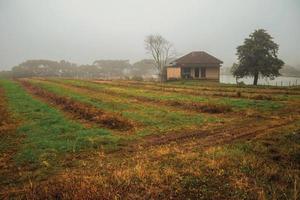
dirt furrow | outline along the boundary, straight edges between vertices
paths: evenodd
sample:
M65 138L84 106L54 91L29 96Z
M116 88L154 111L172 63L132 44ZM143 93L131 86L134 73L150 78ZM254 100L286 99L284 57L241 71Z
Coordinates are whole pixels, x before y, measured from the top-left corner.
M14 129L16 124L12 123L12 119L8 111L8 106L6 102L5 101L4 91L1 87L0 90L0 137L3 134L5 134L10 131Z
M254 119L246 120L242 123L234 125L227 125L227 127L220 128L220 127L210 130L197 131L189 133L171 134L166 135L158 137L152 136L145 140L144 147L148 147L167 144L171 142L178 142L182 143L191 139L196 140L198 145L203 146L213 146L213 145L229 143L237 140L242 139L252 138L267 131L284 126L294 122L294 120L289 118L278 120L264 120L263 123L256 123Z
M162 100L145 97L141 96L128 94L124 93L119 93L111 90L105 89L101 89L101 90L93 88L86 86L81 86L73 84L67 84L73 87L74 87L91 91L100 92L109 95L117 97L124 96L122 97L133 99L131 100L137 101L143 103L148 102L146 103L151 103L156 105L158 104L166 106L169 106L186 110L199 112L216 114L220 113L224 113L231 112L232 110L231 106L218 104L209 103L189 102L178 101L170 100ZM61 83L56 83L59 84L63 84Z
M30 83L26 81L22 80L20 82L23 87L30 93L43 99L44 100L57 106L64 111L70 114L79 119L95 123L111 129L123 130L124 131L129 130L133 128L133 123L128 120L114 114L106 112L90 105L79 102L66 97L60 96L45 90Z
M237 90L238 91L218 91L205 88L199 88L201 89L196 88L192 89L192 88L169 87L163 86L163 87L152 85L148 85L141 87L137 85L127 84L123 84L117 83L119 84L109 83L103 83L105 84L109 84L113 86L124 87L130 87L138 89L144 89L154 91L166 92L177 93L186 94L196 96L209 96L213 98L226 97L231 98L235 98L239 99L241 98L245 99L262 100L271 100L275 101L281 100L278 98L270 95L262 94L255 94Z
M0 149L0 177L6 177L2 179L0 178L0 189L3 185L7 185L9 181L17 180L18 173L21 169L17 168L14 162L14 157L18 150L20 144L24 136L17 135L16 132L19 122L14 119L10 113L8 109L8 105L5 99L4 90L0 87L0 140L1 144L6 147Z
M99 80L90 81L90 82L106 84L122 87L130 87L146 89L150 89L158 91L181 91L186 92L190 91L191 94L204 95L209 95L209 94L213 96L222 95L230 97L230 96L240 98L251 98L259 100L266 96L266 98L273 97L269 95L300 95L300 92L296 90L285 88L284 90L280 88L271 88L267 89L261 88L255 88L255 91L251 88L242 88L244 87L232 89L230 87L218 88L214 88L214 86L187 86L169 85L163 84L163 85L156 83L138 82L134 82L128 81L124 82L120 81L117 83L113 81ZM239 92L245 95L239 96L238 92ZM205 94L204 92L210 92Z

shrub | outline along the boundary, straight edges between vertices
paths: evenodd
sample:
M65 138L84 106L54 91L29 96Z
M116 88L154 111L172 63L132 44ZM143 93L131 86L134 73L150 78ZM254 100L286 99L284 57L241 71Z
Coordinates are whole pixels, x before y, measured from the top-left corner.
M169 81L176 81L180 79L173 77L172 77L167 80Z
M132 77L131 80L138 81L143 81L144 80L142 76L136 76L136 75Z

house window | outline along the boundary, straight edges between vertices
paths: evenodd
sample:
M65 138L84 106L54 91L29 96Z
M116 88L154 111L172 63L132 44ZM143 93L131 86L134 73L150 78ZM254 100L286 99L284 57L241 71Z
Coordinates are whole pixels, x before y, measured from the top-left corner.
M182 68L182 77L185 78L190 78L191 76L191 68Z

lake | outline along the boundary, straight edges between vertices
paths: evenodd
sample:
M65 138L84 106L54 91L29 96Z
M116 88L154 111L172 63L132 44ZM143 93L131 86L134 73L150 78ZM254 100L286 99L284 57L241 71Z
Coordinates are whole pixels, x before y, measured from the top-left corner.
M278 77L273 80L267 79L269 78L260 79L258 80L258 84L261 85L285 86L289 86L300 85L300 77L291 77L282 76ZM236 84L236 79L231 75L221 75L220 78L220 82L223 83ZM244 79L239 79L239 82L243 81L245 84L249 85L253 84L253 78L242 78Z

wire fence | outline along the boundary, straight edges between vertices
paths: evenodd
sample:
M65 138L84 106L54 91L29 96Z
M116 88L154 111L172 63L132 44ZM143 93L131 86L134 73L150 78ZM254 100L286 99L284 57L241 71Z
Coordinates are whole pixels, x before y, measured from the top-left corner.
M270 86L287 87L300 86L300 77L282 77L284 76L273 79L275 80L267 79L268 78L260 79L258 81L258 85ZM226 83L235 84L237 83L235 78L233 76L227 75L221 75L220 80L221 83ZM242 78L244 79L239 79L238 82L241 83L249 85L253 84L253 78Z

